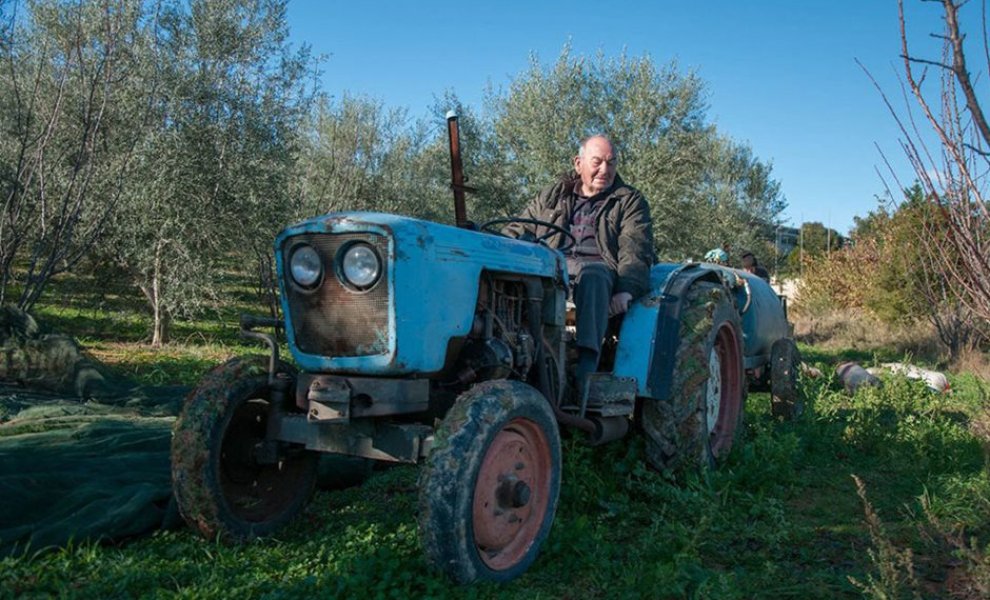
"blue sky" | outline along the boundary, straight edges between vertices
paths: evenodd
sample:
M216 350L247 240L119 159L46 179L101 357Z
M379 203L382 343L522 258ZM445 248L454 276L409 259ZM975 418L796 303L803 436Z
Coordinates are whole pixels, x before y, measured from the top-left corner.
M391 107L406 107L413 118L425 116L435 97L450 88L465 102L480 109L485 85L504 86L527 67L532 52L545 64L555 61L566 42L572 44L572 54L649 55L659 65L675 59L682 71L693 70L707 83L710 120L731 138L748 143L760 159L770 162L789 204L783 220L794 225L816 220L845 233L860 216L875 208L884 188L877 169L892 183L877 144L886 155L904 184L914 179L898 145L899 132L879 95L855 60L862 62L898 104L903 104L898 79L900 45L896 0L741 0L625 2L535 2L339 1L291 0L287 14L293 42L310 44L316 54L324 54L323 88L336 98L345 93L375 97ZM941 27L939 5L908 0L908 34L920 44ZM962 18L980 9L975 3L963 11Z

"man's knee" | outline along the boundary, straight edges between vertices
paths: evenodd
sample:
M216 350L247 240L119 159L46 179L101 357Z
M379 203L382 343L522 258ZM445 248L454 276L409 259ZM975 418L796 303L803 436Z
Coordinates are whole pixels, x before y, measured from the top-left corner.
M596 356L607 325L609 303L615 275L608 267L600 263L587 263L576 274L574 281L573 298L577 308L577 342L579 347L593 350Z
M575 282L579 283L583 281L602 280L607 281L611 283L615 276L613 271L609 267L603 263L597 262L590 262L582 265L575 276Z
M592 263L583 266L575 277L575 297L583 295L592 294L597 296L604 295L610 296L616 275L605 265L601 263Z

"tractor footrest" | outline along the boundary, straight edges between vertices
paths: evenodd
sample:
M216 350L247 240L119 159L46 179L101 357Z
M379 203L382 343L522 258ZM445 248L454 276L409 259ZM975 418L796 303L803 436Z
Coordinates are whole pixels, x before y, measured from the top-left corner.
M631 415L634 411L637 388L636 379L629 377L617 377L609 373L590 373L588 384L585 390L586 398L579 398L579 405L563 408L580 411L580 404L584 404L587 413L606 417Z

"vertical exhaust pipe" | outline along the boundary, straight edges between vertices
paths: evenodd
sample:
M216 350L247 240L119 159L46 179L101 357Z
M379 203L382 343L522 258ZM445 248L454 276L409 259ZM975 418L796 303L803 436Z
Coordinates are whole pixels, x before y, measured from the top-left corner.
M460 228L473 228L466 217L465 191L475 192L475 189L464 185L465 179L463 173L463 168L460 149L458 121L458 115L451 109L446 115L451 165L451 187L454 197L455 219L456 226Z

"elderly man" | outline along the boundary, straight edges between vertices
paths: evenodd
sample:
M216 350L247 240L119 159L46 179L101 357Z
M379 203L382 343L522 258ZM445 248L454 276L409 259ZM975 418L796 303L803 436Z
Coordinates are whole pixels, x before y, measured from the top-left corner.
M616 172L617 158L611 142L602 134L584 139L573 162L574 171L540 193L521 213L520 217L548 222L570 232L574 239L574 245L566 250L567 264L572 285L571 294L576 307L578 360L577 371L579 385L583 386L588 374L597 369L600 350L610 316L626 312L632 299L646 293L649 285L649 272L653 259L652 227L649 206L639 191L623 182ZM551 247L564 248L571 242L565 236L538 225L514 224L506 232L517 237L527 231L536 236L546 236Z

